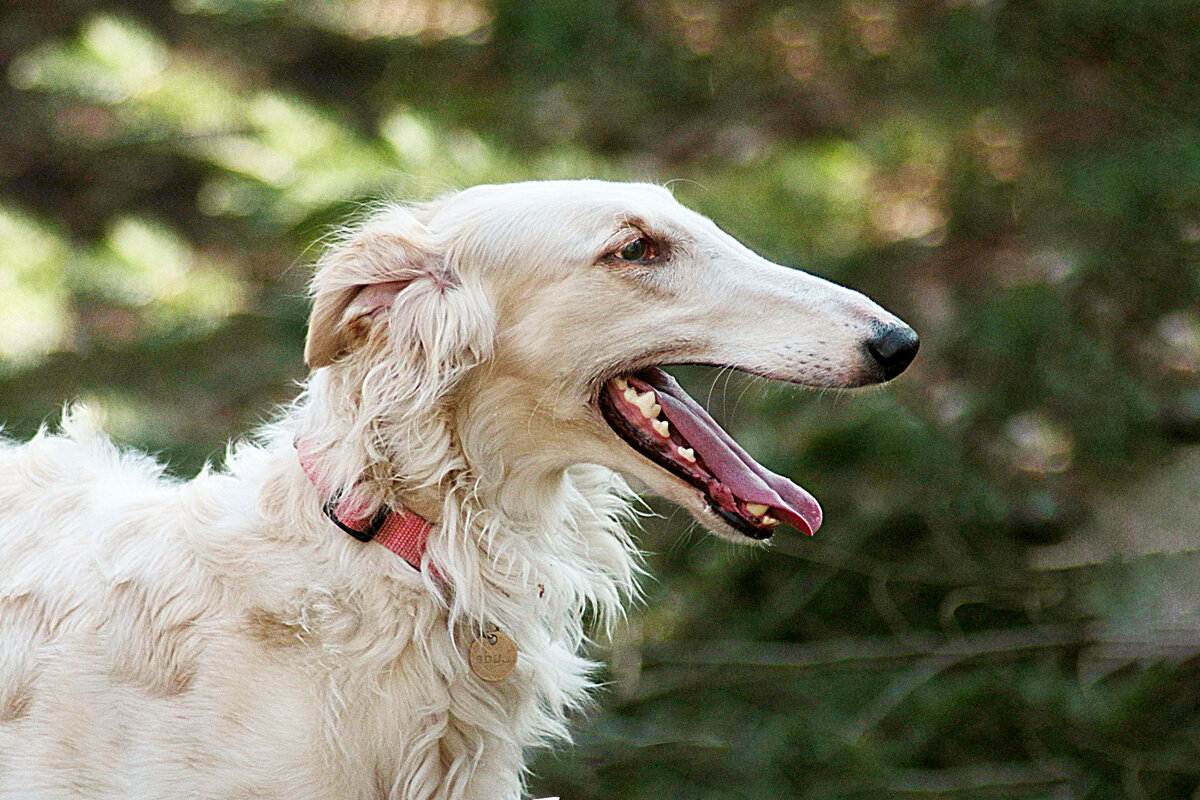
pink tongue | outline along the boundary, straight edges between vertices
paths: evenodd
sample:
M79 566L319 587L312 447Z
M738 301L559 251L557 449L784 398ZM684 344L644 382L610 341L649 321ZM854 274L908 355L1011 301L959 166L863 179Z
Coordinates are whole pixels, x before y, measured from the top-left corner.
M647 369L636 375L655 388L659 395L658 401L667 419L702 457L706 465L716 478L744 502L766 505L772 509L772 514L802 532L812 536L822 523L822 511L816 500L800 486L760 465L727 434L704 409L689 396L669 374L657 369Z

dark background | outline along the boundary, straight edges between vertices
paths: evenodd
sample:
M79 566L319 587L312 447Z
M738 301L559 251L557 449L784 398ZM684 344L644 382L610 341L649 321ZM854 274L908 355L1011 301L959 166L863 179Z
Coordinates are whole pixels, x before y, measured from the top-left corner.
M469 184L553 176L669 181L677 195L766 256L862 289L914 325L924 337L917 363L891 387L866 393L814 393L699 369L678 374L764 463L801 481L823 501L828 520L815 540L782 531L772 551L745 551L690 531L682 515L663 505L642 536L652 574L645 603L597 653L612 665L597 710L577 722L577 745L537 755L533 792L570 798L1200 798L1200 384L1200 6L1194 3L1099 0L768 2L537 0L201 0L8 2L0 8L0 411L10 436L28 437L76 397L102 409L115 439L157 452L182 477L223 456L225 442L265 420L303 377L304 285L319 236L368 198L424 197Z

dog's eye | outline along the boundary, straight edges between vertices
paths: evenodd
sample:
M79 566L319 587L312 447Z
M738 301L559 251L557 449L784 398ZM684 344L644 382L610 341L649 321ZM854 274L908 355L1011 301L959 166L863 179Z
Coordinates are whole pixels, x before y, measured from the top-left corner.
M640 265L650 265L665 261L670 251L669 245L660 242L631 226L626 235L638 235L635 239L623 239L626 243L603 256L610 264L617 263Z
M656 259L658 255L658 249L653 241L645 237L641 237L631 242L615 253L616 257L620 260L628 262L643 263Z
M643 238L638 238L620 250L618 255L622 260L634 262L639 261L646 260L651 253L651 248L647 239Z

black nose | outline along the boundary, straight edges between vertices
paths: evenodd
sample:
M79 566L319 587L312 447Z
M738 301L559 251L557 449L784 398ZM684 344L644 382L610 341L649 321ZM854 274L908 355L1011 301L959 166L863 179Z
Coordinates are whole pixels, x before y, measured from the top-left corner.
M914 358L919 348L919 338L915 331L905 324L887 325L879 324L874 328L873 337L866 342L866 348L882 368L885 380L890 380L904 371Z

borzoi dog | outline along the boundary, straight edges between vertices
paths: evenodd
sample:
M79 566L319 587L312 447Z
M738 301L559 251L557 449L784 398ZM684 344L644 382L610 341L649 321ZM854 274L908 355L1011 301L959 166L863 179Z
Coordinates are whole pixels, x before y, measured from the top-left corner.
M414 207L384 206L332 243L318 265L305 356L312 373L299 398L252 442L231 447L226 465L180 483L148 457L119 450L78 406L65 414L61 433L43 433L27 444L0 443L0 797L9 798L507 799L522 795L526 751L567 737L567 715L587 699L594 665L581 656L585 614L604 629L636 591L639 556L625 529L632 497L619 474L628 474L688 510L704 527L734 542L761 543L782 523L810 535L822 523L820 506L803 488L757 464L660 366L704 363L818 387L853 387L889 380L909 365L919 343L911 329L860 294L762 259L657 186L582 181L480 186Z

